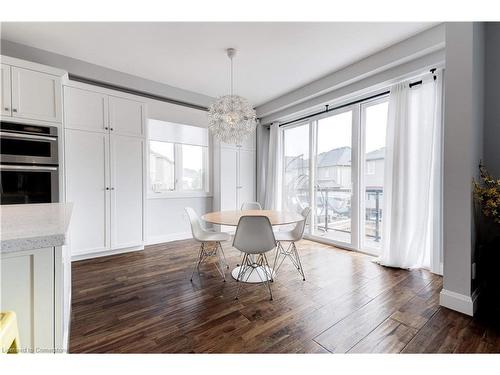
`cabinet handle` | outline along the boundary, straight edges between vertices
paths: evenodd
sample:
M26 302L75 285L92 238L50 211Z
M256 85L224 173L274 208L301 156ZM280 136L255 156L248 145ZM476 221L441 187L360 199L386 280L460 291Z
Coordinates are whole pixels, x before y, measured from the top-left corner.
M4 109L5 111L9 111L9 107L5 107Z
M109 129L112 131L115 129L111 128Z
M115 190L114 186L113 188L112 186L111 190Z
M12 109L12 112L17 113L17 109Z
M106 130L110 129L108 127L104 127L105 131Z
M105 188L106 190L110 190L110 188L108 187Z

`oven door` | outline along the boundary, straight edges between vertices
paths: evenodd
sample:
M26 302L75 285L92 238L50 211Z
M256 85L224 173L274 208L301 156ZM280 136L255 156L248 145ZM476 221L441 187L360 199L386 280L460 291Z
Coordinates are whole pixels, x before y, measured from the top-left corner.
M1 159L2 163L16 163L39 164L58 164L57 137L32 134L19 133L4 131L0 131L0 141Z
M0 201L2 205L11 204L46 203L59 202L59 196L58 167L54 166L38 166L16 165L6 165L2 164L0 167L1 178L0 183Z

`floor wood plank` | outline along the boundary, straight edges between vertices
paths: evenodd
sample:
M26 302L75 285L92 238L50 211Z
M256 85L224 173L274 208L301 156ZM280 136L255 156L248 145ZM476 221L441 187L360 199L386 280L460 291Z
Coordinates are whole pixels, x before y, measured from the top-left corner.
M212 262L204 264L191 283L189 279L198 248L197 242L188 240L150 246L143 251L75 262L72 267L72 315L70 341L70 353L304 353L363 352L500 352L499 334L483 323L439 307L438 300L442 279L425 271L407 271L383 267L373 262L373 257L303 240L298 245L306 275L305 283L291 264L284 263L272 287L275 300L269 301L267 291L259 285L245 285L238 300L234 300L237 284L230 276L223 283ZM225 243L226 256L232 268L240 262L241 254Z

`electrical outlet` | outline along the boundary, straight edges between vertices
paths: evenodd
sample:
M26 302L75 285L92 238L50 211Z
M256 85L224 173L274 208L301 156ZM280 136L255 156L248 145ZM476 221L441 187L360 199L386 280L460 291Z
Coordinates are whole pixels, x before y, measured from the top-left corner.
M471 268L471 276L472 280L475 280L476 278L476 263L474 263L476 262L472 263Z

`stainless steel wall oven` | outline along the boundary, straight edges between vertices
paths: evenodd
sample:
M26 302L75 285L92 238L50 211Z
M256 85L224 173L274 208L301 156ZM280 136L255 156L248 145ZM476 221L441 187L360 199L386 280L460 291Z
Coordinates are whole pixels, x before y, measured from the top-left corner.
M59 201L59 191L58 138L58 131L57 127L0 122L0 168L1 176L0 199L2 204L48 203Z

